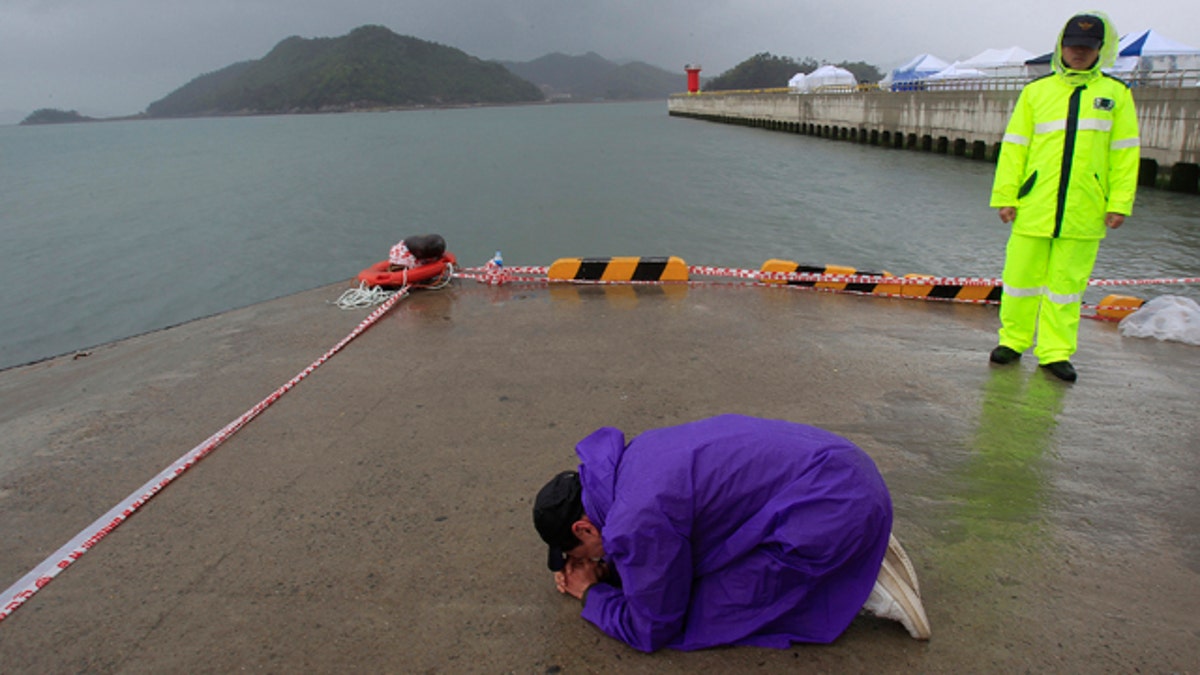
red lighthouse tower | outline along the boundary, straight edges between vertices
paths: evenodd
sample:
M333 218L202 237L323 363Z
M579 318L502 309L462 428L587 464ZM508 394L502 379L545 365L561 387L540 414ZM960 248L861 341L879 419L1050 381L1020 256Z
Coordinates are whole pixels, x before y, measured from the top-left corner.
M699 74L701 71L701 66L698 64L685 64L685 70L687 74L687 85L689 94L695 94L699 92L700 87Z

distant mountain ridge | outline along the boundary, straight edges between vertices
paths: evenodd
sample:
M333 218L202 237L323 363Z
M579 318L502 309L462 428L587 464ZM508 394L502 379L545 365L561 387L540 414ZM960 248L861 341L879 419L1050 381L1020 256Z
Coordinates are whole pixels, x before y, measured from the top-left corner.
M366 25L337 38L285 38L261 59L239 62L195 78L149 106L144 113L122 119L335 112L416 107L540 102L548 99L557 101L632 100L658 99L686 90L686 76L641 62L614 63L593 52L575 57L556 52L528 62L486 61L452 47L396 34L384 26ZM71 111L42 109L27 117L24 124L96 121Z
M203 116L208 115L325 112L416 106L516 103L540 101L545 98L537 87L515 75L498 63L481 60L457 49L394 33L383 26L362 26L339 38L306 38L292 36L280 42L262 59L237 63L199 77L147 107L147 117Z
M661 98L686 90L686 74L682 72L675 73L641 62L618 64L592 52L579 56L571 56L560 53L552 53L529 62L498 61L502 65L515 74L537 85L550 99L591 100L632 100Z

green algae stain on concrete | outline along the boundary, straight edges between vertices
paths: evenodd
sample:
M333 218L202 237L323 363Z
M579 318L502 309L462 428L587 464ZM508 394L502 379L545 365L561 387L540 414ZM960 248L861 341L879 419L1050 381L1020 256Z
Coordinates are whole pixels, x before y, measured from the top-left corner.
M994 589L996 585L1016 585L1043 562L1051 545L1048 520L1052 498L1051 474L1054 464L1054 437L1066 387L1037 373L1013 369L994 369L984 387L976 431L966 440L965 461L950 475L945 498L945 517L936 534L937 542L928 553L946 579L969 593Z

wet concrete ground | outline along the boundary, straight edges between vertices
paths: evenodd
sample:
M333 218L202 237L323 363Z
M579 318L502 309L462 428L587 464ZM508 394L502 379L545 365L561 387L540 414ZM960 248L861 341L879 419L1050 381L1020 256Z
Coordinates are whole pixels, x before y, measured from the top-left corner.
M468 281L443 291L416 293L121 526L0 625L0 669L7 673L114 672L583 672L1200 672L1200 423L1200 348L1121 337L1112 323L1082 322L1077 385L1063 385L1035 367L1031 355L1015 368L988 367L997 319L992 308L748 287L484 287ZM574 464L573 443L600 425L618 425L628 434L726 411L790 419L826 427L857 442L876 460L894 495L897 532L916 563L934 636L928 644L912 641L898 624L863 616L833 645L640 654L605 636L578 617L578 603L555 593L530 516L531 497L550 475ZM345 286L323 288L0 374L0 586L7 587L137 487L295 375L354 328L366 311L342 312L328 304Z

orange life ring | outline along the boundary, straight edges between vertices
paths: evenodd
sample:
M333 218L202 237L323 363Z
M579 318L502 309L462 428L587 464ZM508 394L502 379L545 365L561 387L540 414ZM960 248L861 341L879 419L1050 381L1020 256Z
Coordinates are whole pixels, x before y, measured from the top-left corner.
M390 263L387 259L376 263L360 272L357 276L357 280L364 282L369 286L392 287L400 287L409 284L417 283L438 277L443 273L447 265L456 263L456 258L451 252L445 252L439 260L406 270L389 271Z

